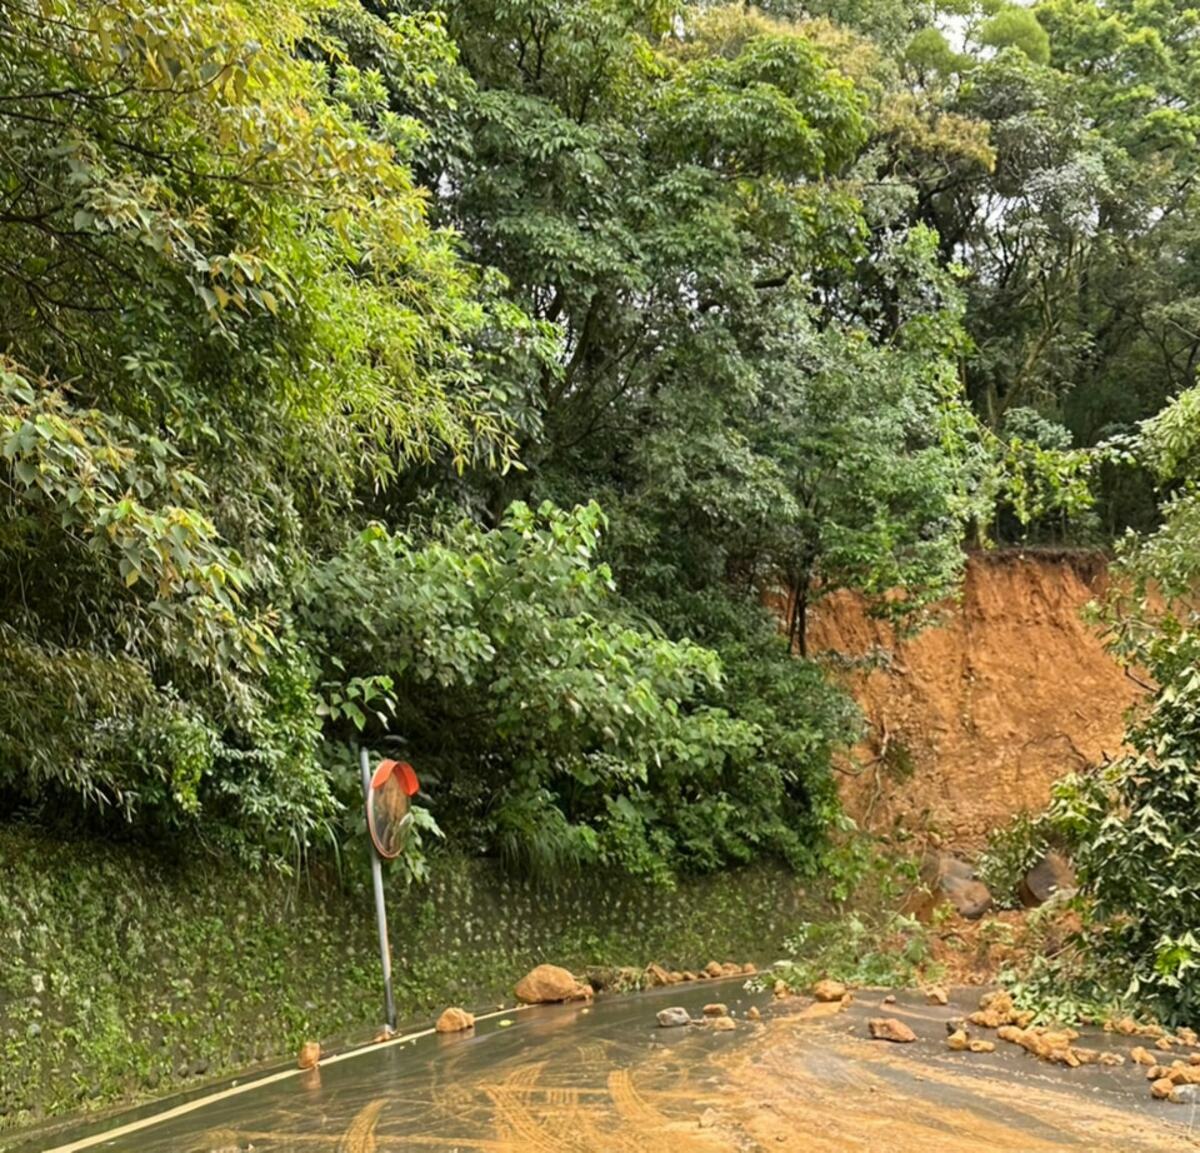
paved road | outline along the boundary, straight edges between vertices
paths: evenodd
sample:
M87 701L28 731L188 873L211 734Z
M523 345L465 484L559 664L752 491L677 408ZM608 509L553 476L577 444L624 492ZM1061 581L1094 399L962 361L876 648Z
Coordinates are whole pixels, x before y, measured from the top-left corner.
M919 1153L1008 1150L1024 1153L1057 1149L1151 1151L1200 1150L1192 1108L1150 1101L1143 1071L1135 1067L1063 1069L1045 1066L1009 1044L988 1055L951 1054L945 1047L944 1018L971 1006L929 1007L914 993L881 1010L880 994L860 993L850 1009L833 1012L797 999L776 1003L733 980L601 1000L596 1005L547 1007L491 1017L468 1035L424 1036L413 1042L377 1046L303 1074L284 1069L275 1081L214 1099L181 1099L16 1146L21 1150L73 1147L145 1153L226 1153L274 1150L367 1153L425 1149L477 1153L744 1153L764 1149L838 1153L849 1150ZM727 1002L739 1023L735 1032L656 1028L654 1012L668 1004L684 1004L696 1013L709 999ZM920 1035L917 1044L898 1046L866 1040L866 1020L883 1012L906 1019ZM1099 1036L1095 1047L1131 1047L1132 1043ZM761 1024L743 1016L753 1002L764 1012Z

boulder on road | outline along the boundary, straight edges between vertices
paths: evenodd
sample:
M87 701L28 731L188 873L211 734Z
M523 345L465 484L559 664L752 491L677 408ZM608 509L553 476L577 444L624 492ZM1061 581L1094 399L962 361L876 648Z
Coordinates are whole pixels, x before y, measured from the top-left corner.
M659 1011L656 1016L659 1027L668 1028L686 1026L691 1023L691 1016L685 1007L673 1006Z
M909 1043L917 1040L916 1035L909 1026L895 1018L874 1018L868 1022L871 1039L881 1040L898 1043Z
M525 976L515 987L515 995L518 1001L528 1004L551 1003L590 998L593 994L591 988L578 982L570 972L558 966L544 964L538 966Z
M817 982L813 987L812 992L816 1000L822 1002L828 1002L841 1001L847 992L845 985L835 980L826 979Z
M475 1024L475 1018L472 1014L458 1007L448 1007L439 1017L435 1025L435 1031L439 1033L451 1033L463 1031L473 1028Z

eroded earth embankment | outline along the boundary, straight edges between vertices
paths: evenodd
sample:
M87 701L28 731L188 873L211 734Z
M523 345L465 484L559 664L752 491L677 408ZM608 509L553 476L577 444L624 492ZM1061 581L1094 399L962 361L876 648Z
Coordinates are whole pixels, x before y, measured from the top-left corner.
M880 832L895 824L936 833L954 848L981 848L988 830L1022 810L1037 810L1047 803L1053 781L1120 751L1126 710L1145 694L1105 650L1096 628L1083 619L1082 609L1105 592L1107 578L1104 560L1092 554L999 551L971 556L961 601L945 606L940 624L899 643L886 623L868 617L859 599L842 592L820 601L812 611L809 628L813 653L833 652L857 659L880 649L892 655L876 667L847 672L848 681L865 714L870 731L842 778L846 806L859 822Z

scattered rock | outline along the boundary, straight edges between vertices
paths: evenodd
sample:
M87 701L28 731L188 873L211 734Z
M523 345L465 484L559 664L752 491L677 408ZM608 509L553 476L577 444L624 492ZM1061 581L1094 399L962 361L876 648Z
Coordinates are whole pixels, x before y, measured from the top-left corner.
M741 966L732 962L726 962L721 967L723 976L733 976L741 974Z
M894 994L888 994L882 998L881 1004L886 1005L890 1005L896 1003L896 998Z
M1019 894L1023 905L1028 908L1039 907L1057 894L1073 892L1077 886L1074 870L1065 857L1051 849L1026 873L1019 886Z
M298 1068L303 1069L311 1069L316 1067L320 1062L321 1051L319 1043L313 1041L309 1041L302 1044L298 1056Z
M747 1020L757 1021L761 1019L761 1013L757 1006L751 1006L746 1013Z
M1168 1078L1164 1077L1154 1081L1150 1087L1152 1097L1156 1099L1167 1099L1175 1089L1173 1082Z
M1200 1053L1194 1053L1189 1055L1189 1060L1190 1064L1195 1065L1200 1065Z
M727 1006L723 1003L710 1003L703 1006L703 1014L707 1017L725 1017L729 1015Z
M1138 1045L1130 1053L1130 1059L1136 1064L1146 1066L1156 1066L1158 1062L1157 1058L1144 1047Z
M812 989L813 995L818 1002L829 1002L840 1001L846 995L847 990L844 984L833 980L826 979L817 982Z
M1072 1068L1085 1064L1098 1063L1100 1055L1093 1051L1075 1048L1071 1043L1079 1037L1075 1030L1051 1030L1040 1027L1024 1029L1014 1025L1006 1025L999 1028L997 1035L1000 1039L1017 1045L1044 1061L1062 1064Z
M1125 1062L1125 1057L1118 1053L1109 1051L1099 1053L1098 1064L1108 1066L1122 1066Z
M950 1035L961 1030L965 1032L969 1032L966 1027L968 1023L965 1018L958 1017L945 1020L945 1028L948 1035Z
M664 986L670 983L669 978L669 973L661 966L655 963L651 963L645 970L646 983L650 987Z
M570 972L558 966L544 964L536 967L516 984L515 993L517 1000L527 1004L553 1003L571 1000L586 999L592 996L591 987L578 982Z
M947 1046L950 1050L958 1052L967 1050L970 1044L970 1039L967 1033L960 1029L951 1034L947 1039Z
M596 992L615 991L625 991L638 988L643 982L644 974L636 968L624 966L593 966L586 969L586 980Z
M435 1025L435 1031L439 1033L451 1033L463 1031L473 1028L475 1024L475 1018L472 1014L458 1007L449 1007L440 1015Z
M378 1044L389 1040L395 1035L389 1026L385 1025L377 1030L372 1039L372 1042Z
M971 1053L989 1053L995 1051L995 1043L988 1040L977 1039L969 1042L968 1048Z
M731 1018L726 1016L724 1017L717 1017L712 1019L712 1027L714 1031L731 1031L736 1029L736 1022Z
M659 1027L668 1028L686 1026L691 1023L691 1018L686 1007L672 1006L659 1011L656 1016Z
M788 985L782 979L778 979L774 982L773 989L773 995L777 998L782 998L788 996L790 992Z
M676 984L680 983L684 980L683 973L679 971L671 971L668 975L668 984Z
M741 972L745 975L755 975L757 972L756 966L752 963L747 962L742 965Z
M932 986L927 991L927 997L928 1003L940 1005L944 1006L948 1004L949 997L947 992L942 986Z
M1180 1104L1195 1104L1200 1103L1200 1086L1190 1083L1174 1087L1167 1098L1173 1103Z
M873 1018L868 1023L871 1039L881 1040L898 1043L909 1043L917 1040L916 1035L909 1026L895 1018Z
M1172 1039L1166 1036L1158 1038L1155 1042L1155 1047L1161 1051L1168 1051L1173 1048L1173 1043Z
M1188 1027L1182 1027L1177 1030L1177 1037L1181 1044L1191 1047L1195 1047L1200 1044L1200 1038L1194 1030Z
M696 973L689 971L684 971L682 975L684 982L693 982L699 979Z

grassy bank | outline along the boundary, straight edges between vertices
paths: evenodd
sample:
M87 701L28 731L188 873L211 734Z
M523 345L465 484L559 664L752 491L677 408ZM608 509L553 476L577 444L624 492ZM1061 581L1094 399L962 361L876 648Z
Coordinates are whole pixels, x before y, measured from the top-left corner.
M378 962L365 864L346 862L344 877L314 875L300 880L244 873L203 858L171 860L144 850L94 841L66 847L27 827L0 829L0 1129L63 1113L152 1095L294 1052L303 1038L318 1037L330 1044L361 1037L380 1021ZM402 1019L421 1020L448 1004L486 1005L511 997L512 984L529 966L548 959L566 965L663 963L692 968L712 959L773 959L799 915L803 900L794 878L766 869L732 872L686 883L672 892L596 875L570 878L553 887L508 879L492 863L440 857L428 885L406 892L396 883L389 893L398 1005Z

